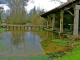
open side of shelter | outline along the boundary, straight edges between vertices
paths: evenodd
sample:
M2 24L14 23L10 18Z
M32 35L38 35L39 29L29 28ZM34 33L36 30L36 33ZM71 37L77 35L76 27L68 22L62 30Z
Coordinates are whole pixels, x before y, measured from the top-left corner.
M80 22L79 24L80 20L79 17L80 19L80 1L78 0L72 0L70 1L65 3L51 10L40 15L40 16L45 18L46 20L46 22L47 28L51 27L52 31L55 30L59 30L59 33L64 33L64 31L69 29L70 31L71 29L73 37L78 38L79 36L79 32ZM60 28L58 29L55 28Z

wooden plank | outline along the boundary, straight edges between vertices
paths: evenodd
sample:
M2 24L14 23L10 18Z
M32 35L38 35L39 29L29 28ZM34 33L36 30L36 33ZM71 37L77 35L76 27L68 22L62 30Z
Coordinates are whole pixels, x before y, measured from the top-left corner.
M66 11L74 17L74 14L70 11L68 10Z

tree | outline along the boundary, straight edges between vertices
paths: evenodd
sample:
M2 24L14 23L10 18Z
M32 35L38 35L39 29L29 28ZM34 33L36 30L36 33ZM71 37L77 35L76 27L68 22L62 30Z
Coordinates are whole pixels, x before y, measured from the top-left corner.
M11 9L10 17L9 15L8 18L7 22L9 23L16 24L22 24L26 23L27 19L26 15L26 11L24 9L25 1L27 0L7 0Z
M2 18L1 20L2 16L3 7L0 7L0 24L2 21L1 22Z
M56 1L61 3L62 5L64 2L60 0L50 0L52 1Z
M30 13L30 21L32 24L33 25L37 25L37 26L45 24L46 19L45 21L44 18L40 17L40 13L41 15L44 11L42 8L42 10L39 8L36 9L35 7L30 11L29 15Z

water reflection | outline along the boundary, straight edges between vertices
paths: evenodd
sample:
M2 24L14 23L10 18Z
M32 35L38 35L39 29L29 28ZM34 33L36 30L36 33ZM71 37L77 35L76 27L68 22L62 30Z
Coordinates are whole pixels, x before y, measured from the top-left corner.
M45 54L43 48L42 48L40 43L42 40L39 36L39 35L34 34L30 31L26 32L16 31L11 31L13 32L6 31L8 32L3 32L2 34L2 38L3 42L2 40L2 45L7 46L7 50L6 50L1 53L6 54L3 52L8 52L8 54L17 55L34 55Z
M32 54L33 54L33 55L38 53L39 54L43 54L44 52L42 48L40 43L41 39L38 35L36 35L29 31L30 32L26 32L24 35L24 39L26 43L26 48L29 55Z

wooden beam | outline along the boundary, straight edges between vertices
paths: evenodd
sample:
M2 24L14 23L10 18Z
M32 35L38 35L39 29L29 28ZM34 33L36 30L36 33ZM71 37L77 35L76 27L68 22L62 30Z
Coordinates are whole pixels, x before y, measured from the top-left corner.
M75 8L80 10L80 5L76 5L76 7Z
M53 15L55 14L50 14L49 16L53 18Z
M67 12L69 12L74 18L74 15L71 11L67 10Z

